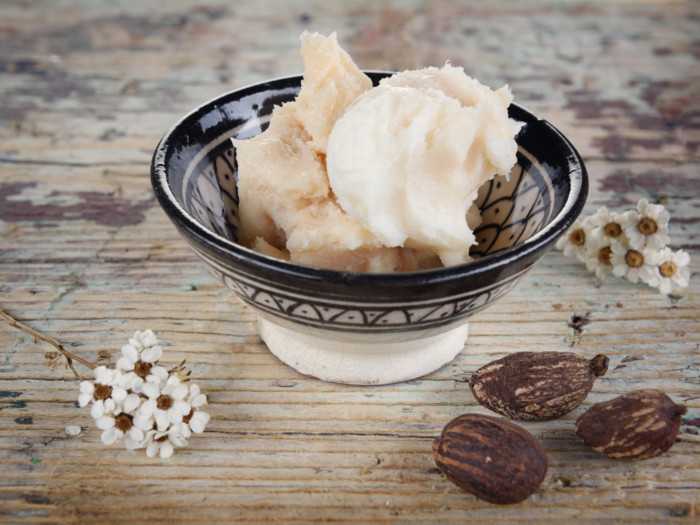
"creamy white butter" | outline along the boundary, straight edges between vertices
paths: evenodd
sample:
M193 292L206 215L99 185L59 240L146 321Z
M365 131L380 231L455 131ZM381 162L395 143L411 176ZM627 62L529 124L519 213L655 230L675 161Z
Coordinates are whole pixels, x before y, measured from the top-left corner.
M507 108L513 98L507 87L495 92L467 76L462 69L447 65L443 67L406 72L386 79L380 85L359 96L336 122L329 136L326 160L330 186L343 210L354 217L387 247L404 246L434 250L446 266L470 261L468 251L475 241L472 229L467 222L467 213L481 185L497 174L508 174L515 161L516 145L514 137L521 125L508 118Z

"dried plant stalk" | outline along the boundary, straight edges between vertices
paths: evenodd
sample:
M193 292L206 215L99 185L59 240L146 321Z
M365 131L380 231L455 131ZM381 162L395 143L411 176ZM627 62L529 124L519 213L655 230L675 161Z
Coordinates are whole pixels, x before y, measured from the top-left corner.
M15 319L0 308L0 316L10 325L30 335L36 339L49 343L53 346L66 358L68 366L74 374L79 380L83 379L73 366L73 361L77 362L91 369L95 369L97 365L65 349L63 345L55 339L49 336L45 335Z

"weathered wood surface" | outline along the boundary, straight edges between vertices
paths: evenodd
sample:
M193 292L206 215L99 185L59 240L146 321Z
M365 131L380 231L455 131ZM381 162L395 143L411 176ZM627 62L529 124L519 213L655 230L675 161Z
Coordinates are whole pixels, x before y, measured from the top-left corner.
M87 410L76 408L78 386L69 370L51 360L53 348L0 323L0 522L17 523L228 521L290 523L321 521L449 523L454 522L610 523L623 522L691 523L700 520L700 335L697 270L684 297L670 300L648 287L611 279L602 284L574 260L552 252L505 298L473 320L467 349L453 363L421 380L385 387L347 387L303 377L278 362L259 341L253 315L207 274L154 202L148 178L149 157L160 137L185 111L220 93L262 79L301 72L297 38L302 30L338 31L341 42L364 69L398 69L442 64L447 58L492 87L508 82L518 101L553 122L574 142L586 160L592 183L585 214L603 205L625 210L642 197L666 204L672 216L671 243L700 258L700 39L699 2L565 1L490 2L402 1L391 2L151 1L9 0L0 3L0 307L91 360L110 359L135 329L153 328L164 343L168 364L187 358L193 377L208 395L212 420L204 433L168 460L148 459L144 453L103 446ZM523 424L544 443L551 467L539 492L521 504L501 507L482 502L451 484L435 467L430 450L432 440L450 419L468 411L485 412L470 395L466 380L476 368L505 353L531 349L575 351L589 357L603 351L611 357L610 372L599 380L583 406L558 421ZM574 421L588 405L640 387L658 387L689 407L676 446L665 456L641 462L614 462L586 449L573 434ZM83 434L69 438L63 429L80 424ZM571 327L574 315L585 319L579 334Z

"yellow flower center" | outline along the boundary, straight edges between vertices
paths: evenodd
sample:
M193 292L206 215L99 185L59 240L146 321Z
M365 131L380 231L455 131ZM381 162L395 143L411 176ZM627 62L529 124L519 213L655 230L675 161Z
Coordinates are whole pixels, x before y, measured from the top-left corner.
M134 367L134 371L136 375L144 379L150 374L151 364L144 362L139 360L139 361L135 363Z
M641 267L644 263L644 259L643 255L639 251L633 250L628 250L625 255L625 261L627 265L633 268L637 268Z
M95 400L104 400L110 397L112 392L112 387L107 385L100 384L96 384L94 390L93 396Z
M586 239L585 232L580 228L573 231L569 234L569 239L572 244L578 246L582 246L585 242L585 237Z
M643 235L648 236L654 234L658 229L658 224L652 219L648 217L645 217L638 223L637 228Z
M605 225L604 230L605 234L610 237L615 238L619 237L622 233L622 229L620 225L614 222L611 222Z
M609 247L604 247L599 250L598 255L599 261L605 264L610 265L611 263L611 248Z
M128 414L122 413L115 417L115 427L119 430L123 432L127 432L132 428L133 424L133 417Z
M675 274L677 269L675 264L671 261L666 261L659 266L658 270L661 275L666 278L671 277Z
M174 402L173 398L168 395L161 395L157 400L157 408L163 410L167 410L171 408L173 406Z

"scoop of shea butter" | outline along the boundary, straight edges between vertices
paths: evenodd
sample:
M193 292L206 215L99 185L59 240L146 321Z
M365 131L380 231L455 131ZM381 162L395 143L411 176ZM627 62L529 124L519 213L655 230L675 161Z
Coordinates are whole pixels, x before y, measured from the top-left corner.
M467 214L482 184L498 174L507 175L516 161L516 145L514 137L521 125L508 117L507 109L512 97L507 87L494 92L468 76L460 69L447 64L443 67L405 72L383 80L380 85L359 96L336 122L329 136L326 161L330 186L343 210L354 217L386 246L402 246L435 250L445 266L469 262L469 249L476 241L467 220Z

